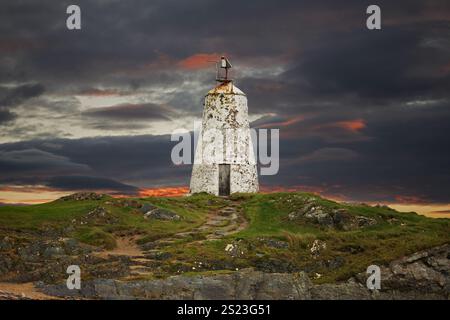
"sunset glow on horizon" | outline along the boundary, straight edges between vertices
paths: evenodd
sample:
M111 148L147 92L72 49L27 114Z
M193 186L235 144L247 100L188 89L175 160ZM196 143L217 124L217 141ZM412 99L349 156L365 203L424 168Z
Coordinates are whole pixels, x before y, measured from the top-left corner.
M31 205L44 203L53 201L76 192L83 192L75 190L65 192L44 188L32 190L28 188L18 188L10 191L0 190L0 204L5 205ZM399 202L387 202L383 203L367 202L368 205L386 205L400 212L415 212L419 214L434 218L450 218L450 203L446 204L418 203L407 203L403 200ZM108 190L100 191L95 191L98 193L104 193L116 198L133 197L147 198L148 197L183 197L189 194L189 186L170 186L168 187L160 187L140 189L137 195L113 194L109 193ZM307 192L321 196L337 202L345 202L352 203L351 199L344 199L342 196L323 193L323 190L302 186L284 188L281 186L261 186L261 193L292 192ZM84 192L92 192L88 190Z

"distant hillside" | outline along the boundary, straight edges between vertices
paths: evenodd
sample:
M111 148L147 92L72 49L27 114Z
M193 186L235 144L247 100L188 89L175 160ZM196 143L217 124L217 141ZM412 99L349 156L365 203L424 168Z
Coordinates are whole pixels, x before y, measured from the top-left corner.
M432 219L412 213L401 213L387 207L362 205L341 204L307 193L237 194L227 198L201 194L188 197L168 198L159 197L119 199L92 193L79 193L48 203L29 206L0 206L0 281L19 282L39 281L43 284L60 283L67 277L65 267L75 263L83 269L83 280L108 279L131 281L162 279L175 275L193 276L226 274L248 268L267 273L290 273L305 272L315 284L334 283L344 281L361 273L371 264L386 265L392 261L419 251L450 243L450 219Z

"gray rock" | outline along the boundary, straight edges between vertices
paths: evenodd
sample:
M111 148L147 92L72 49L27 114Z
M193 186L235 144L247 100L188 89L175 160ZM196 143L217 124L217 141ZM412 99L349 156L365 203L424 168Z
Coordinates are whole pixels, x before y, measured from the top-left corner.
M0 250L3 251L11 250L14 246L14 240L11 238L7 236L6 236L1 239L0 242Z
M151 252L145 255L145 257L149 259L160 260L166 260L172 257L172 254L168 252L156 251L158 252Z
M288 242L275 239L267 238L259 238L258 240L262 242L265 245L269 247L281 249L286 249L289 247L289 243Z
M63 242L64 246L70 251L77 249L79 245L79 243L76 239L70 238L66 239L64 239Z
M139 210L143 213L145 214L146 213L152 210L157 209L157 207L153 205L146 203L142 205L142 206Z
M107 196L104 194L100 194L92 192L78 192L80 193L75 193L68 196L61 197L60 200L65 201L71 201L69 200L76 201L97 200L101 200L105 198Z
M43 286L42 290L48 294L60 296L73 296L80 295L87 298L114 299L169 299L173 300L184 299L196 299L200 300L219 299L272 299L276 300L285 299L310 299L310 290L312 284L305 273L293 274L268 274L251 270L242 270L234 273L211 276L174 276L166 279L133 281L123 281L102 279L89 282L79 292L71 292L62 285L51 285Z
M151 219L166 220L180 220L181 218L180 216L173 212L160 208L156 208L149 211L144 214L145 218Z
M285 273L269 273L247 269L229 273L210 276L199 275L195 276L174 276L166 279L125 281L106 279L88 280L83 282L81 291L68 291L64 284L52 285L38 284L42 291L50 295L105 299L251 299L374 299L448 299L450 295L449 275L448 270L449 264L450 245L443 246L419 252L395 261L390 264L381 268L381 290L370 290L366 288L367 274L362 273L344 282L329 284L313 285L305 272ZM343 263L343 261L329 261L330 265Z
M351 279L348 281L343 283L333 284L328 284L316 285L311 288L311 299L330 300L365 300L372 299L372 292L368 290L365 286Z
M117 222L118 221L117 217L113 216L107 209L102 206L97 206L97 207L90 211L85 217L81 219L81 224L94 223L108 224Z
M377 224L377 222L375 219L367 217L362 216L358 216L357 215L356 220L358 227L361 227L372 226Z
M64 255L65 253L65 251L60 247L49 247L45 249L43 253L44 258L52 258L56 256Z
M377 224L377 220L372 218L361 216L355 216L349 213L346 209L340 208L329 208L324 206L317 202L317 200L313 198L307 198L301 207L295 211L289 213L288 218L289 220L294 221L300 219L305 219L322 226L326 227L346 230L350 230L370 226Z

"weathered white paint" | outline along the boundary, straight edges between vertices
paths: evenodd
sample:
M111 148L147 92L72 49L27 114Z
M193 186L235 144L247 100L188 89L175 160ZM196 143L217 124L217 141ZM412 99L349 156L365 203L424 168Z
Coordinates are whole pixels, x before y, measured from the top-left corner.
M253 148L250 132L248 116L247 96L230 81L221 83L216 87L208 92L205 98L201 132L199 133L190 186L190 193L206 192L217 195L219 194L219 164L230 164L230 193L243 192L258 192L259 188L256 163Z

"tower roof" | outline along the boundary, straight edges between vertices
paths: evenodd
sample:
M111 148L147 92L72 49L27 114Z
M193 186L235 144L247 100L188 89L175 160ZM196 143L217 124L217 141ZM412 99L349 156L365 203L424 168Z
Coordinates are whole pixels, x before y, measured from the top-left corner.
M241 95L245 95L245 93L235 86L232 81L226 81L228 82L223 82L218 85L207 93L207 95L220 94L230 94Z

